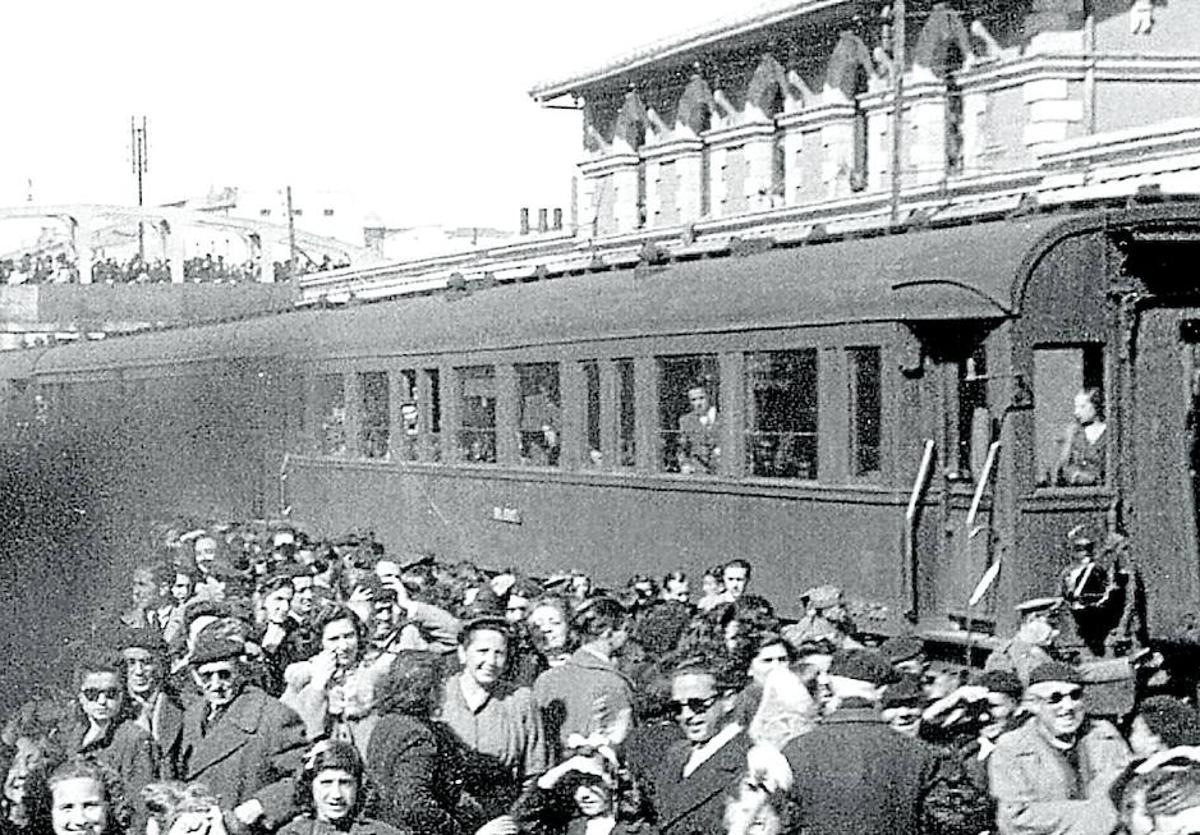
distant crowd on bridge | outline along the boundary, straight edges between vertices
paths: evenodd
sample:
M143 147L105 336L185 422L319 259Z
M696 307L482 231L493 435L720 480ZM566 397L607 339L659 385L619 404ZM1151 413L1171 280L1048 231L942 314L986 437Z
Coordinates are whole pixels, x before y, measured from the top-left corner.
M754 585L752 563L741 557L705 571L697 587L682 570L605 589L581 570L535 578L515 569L487 570L469 560L387 550L366 531L320 540L285 522L158 525L127 596L102 608L91 633L70 650L75 676L27 701L4 725L0 746L8 761L0 825L6 835L235 835L278 832L288 835L622 835L780 834L895 835L1095 835L1200 832L1200 716L1195 707L1195 677L1172 669L1154 648L1088 665L1086 650L1059 641L1064 615L1093 622L1136 578L1104 567L1089 540L1076 540L1081 565L1064 575L1059 594L1022 603L1018 633L993 647L983 670L952 664L912 634L886 638L857 629L853 602L836 586L817 585L802 595L799 620L785 620Z
M26 254L20 257L0 260L0 284L13 285L69 284L80 283L79 271L73 259L65 253L36 255ZM125 262L111 256L94 259L91 268L91 282L98 284L166 284L172 281L169 260L158 258L143 258L136 254ZM262 262L251 259L240 262L226 260L225 256L209 254L187 258L183 264L184 283L227 284L255 283L263 280ZM286 262L274 261L271 268L271 280L278 282L316 272L322 272L350 267L349 262L335 260L326 254L319 262L307 257L293 265Z

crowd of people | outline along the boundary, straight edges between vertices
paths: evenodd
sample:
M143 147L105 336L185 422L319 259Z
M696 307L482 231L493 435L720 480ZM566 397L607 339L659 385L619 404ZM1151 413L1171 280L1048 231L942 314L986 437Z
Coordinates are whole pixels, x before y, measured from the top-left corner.
M27 253L16 259L10 258L0 260L0 283L12 285L57 283L58 284L78 282L78 270L74 262L63 253L52 256L44 253L35 256Z
M785 624L755 587L751 563L739 558L705 572L697 586L681 571L658 579L634 575L622 589L601 589L581 571L542 578L386 550L367 533L316 542L291 526L262 524L158 528L155 558L133 571L130 598L112 607L78 655L70 691L29 700L5 723L0 740L8 759L2 806L4 832L106 835L244 833L411 835L821 833L912 835L1200 832L1200 713L1161 678L1146 681L1129 704L1094 699L1093 681L1055 648L1055 621L1098 572L1070 576L1061 597L1022 604L1022 628L976 672L932 662L915 636L873 640L857 631L841 590L825 585L807 591L801 619Z
M0 284L79 284L79 271L74 259L61 252L55 255L26 253L20 257L0 260ZM170 283L172 279L169 261L161 258L144 258L136 254L124 261L111 256L96 258L91 267L91 282L107 284L147 284ZM223 255L207 254L186 259L183 264L184 281L193 283L241 284L262 281L263 268L259 260L249 259L243 262L227 261ZM324 272L350 267L349 261L337 261L325 254L320 261L308 259L294 263L274 261L271 268L273 280L279 282L316 272Z

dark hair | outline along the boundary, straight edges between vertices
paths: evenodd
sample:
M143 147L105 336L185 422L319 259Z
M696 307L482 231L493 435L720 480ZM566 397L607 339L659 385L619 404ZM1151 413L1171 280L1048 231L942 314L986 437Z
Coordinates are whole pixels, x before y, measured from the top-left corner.
M469 620L461 627L458 638L458 644L462 647L468 647L477 633L484 631L492 631L503 635L507 646L511 644L514 638L511 627L501 615L477 617Z
M262 584L260 591L262 597L268 596L279 590L286 588L294 591L293 576L290 574L276 574L265 579Z
M711 652L695 654L678 659L671 673L671 681L683 675L707 675L712 677L718 692L727 693L740 690L745 682L745 675L729 657L719 653Z
M1103 392L1099 387L1093 386L1085 386L1078 393L1088 397L1096 413L1097 419L1101 420L1105 419L1105 405Z
M411 650L399 653L377 686L375 701L376 714L383 716L392 713L428 718L440 704L445 670L443 660L438 654L428 651Z
M126 797L124 787L118 773L107 765L88 756L76 754L49 772L48 776L41 774L33 782L41 785L27 785L27 794L35 794L39 796L38 804L45 810L44 831L35 820L31 831L41 831L52 832L53 789L59 783L73 779L91 779L101 786L108 811L108 824L102 835L117 835L126 831L130 825L133 810Z
M618 629L629 619L625 608L617 601L609 597L594 597L582 606L575 616L574 622L580 633L588 638L597 638L609 629Z
M353 743L332 739L318 741L307 753L305 759L294 780L294 799L297 807L310 814L315 813L312 792L312 783L321 772L328 769L344 770L352 776L357 785L355 802L349 813L350 820L356 818L366 803L368 793L365 786L364 763Z
M1152 733L1161 738L1165 746L1169 748L1200 743L1200 714L1193 707L1179 699L1166 695L1158 695L1145 699L1136 710L1135 716L1140 716Z
M315 624L315 633L319 641L323 641L325 628L334 623L348 619L352 624L358 640L360 657L365 650L369 638L367 627L353 610L343 604L333 604L319 611Z
M736 558L723 565L721 568L721 576L723 577L724 571L731 567L741 567L745 570L747 579L750 578L752 571L752 566L745 558Z
M77 700L85 677L90 674L110 674L116 677L117 685L121 700L121 707L110 721L113 726L133 716L133 708L127 691L126 668L123 660L118 654L105 652L100 654L86 654L76 663L73 679L73 692L76 702L76 716L86 722L86 716Z
M670 582L688 582L688 576L684 571L676 570L667 573L662 577L661 584L661 588L665 590Z

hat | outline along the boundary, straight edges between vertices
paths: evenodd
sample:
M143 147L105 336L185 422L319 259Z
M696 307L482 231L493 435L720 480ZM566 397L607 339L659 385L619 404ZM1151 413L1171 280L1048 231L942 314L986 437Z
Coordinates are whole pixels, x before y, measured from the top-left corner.
M990 670L981 674L975 679L974 683L992 692L1003 694L1019 699L1023 689L1020 679L1014 672L1006 670Z
M1048 661L1037 665L1030 673L1028 684L1030 686L1040 683L1051 682L1061 682L1082 685L1083 679L1079 671L1074 667L1058 661Z
M896 680L896 675L885 656L875 650L856 648L840 650L833 655L828 672L829 676L835 676L867 682L876 685L886 685Z
M824 585L808 589L800 598L810 607L817 610L822 610L839 605L843 602L843 594L840 588L832 585Z
M134 648L144 649L153 653L164 654L169 650L160 630L148 627L124 628L117 637L114 648L118 651Z
M924 645L917 639L910 636L897 636L888 639L879 646L879 651L887 658L890 663L895 664L916 659L924 655Z
M226 629L219 624L210 624L202 629L195 640L195 645L190 658L190 664L195 667L203 664L232 659L239 657L245 652L245 643L230 635Z
M1027 600L1020 603L1015 606L1016 611L1022 615L1025 616L1042 612L1051 612L1058 608L1062 603L1062 599L1058 597L1040 597Z

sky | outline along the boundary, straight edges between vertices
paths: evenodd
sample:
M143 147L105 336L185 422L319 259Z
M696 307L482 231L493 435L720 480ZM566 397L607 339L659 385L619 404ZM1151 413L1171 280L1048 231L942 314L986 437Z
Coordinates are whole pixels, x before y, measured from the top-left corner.
M520 206L567 207L574 166L582 156L578 113L540 108L527 94L534 83L566 77L663 37L763 6L763 0L527 0L450 2L229 0L146 2L139 0L12 2L5 13L7 38L0 54L5 129L0 135L0 207L24 203L31 189L35 203L137 203L129 136L130 115L148 117L149 165L145 183L147 204L170 202L228 186L256 189L304 188L343 191L391 225L441 224L514 228Z

